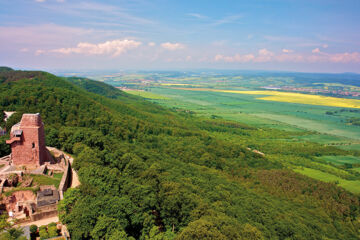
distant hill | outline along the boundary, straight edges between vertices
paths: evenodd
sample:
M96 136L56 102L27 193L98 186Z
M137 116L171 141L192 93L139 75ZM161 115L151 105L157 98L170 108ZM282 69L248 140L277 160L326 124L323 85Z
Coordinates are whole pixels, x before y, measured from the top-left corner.
M61 78L45 72L17 71L0 72L0 109L23 113L40 113L45 123L47 145L59 148L74 156L74 167L78 172L81 183L80 188L68 190L59 205L60 219L68 227L73 239L359 239L359 220L360 211L359 196L350 193L332 183L324 183L296 173L287 168L288 161L296 162L301 168L309 164L319 166L312 160L320 155L346 155L350 152L318 144L288 141L292 133L264 128L259 129L220 119L204 119L193 117L190 113L162 108L139 97L131 96L108 85L81 78ZM246 143L249 138L259 141L248 149ZM4 145L4 138L0 138L0 151ZM282 137L282 141L274 140L274 136ZM267 152L272 152L274 157L267 157ZM256 149L265 153L260 155Z
M84 89L87 91L111 98L116 98L119 96L123 96L125 92L120 91L117 89L107 84L97 81L92 80L87 78L75 77L68 77L67 80Z
M351 85L360 87L360 74L352 73L339 73L335 74L321 73L309 73L287 72L260 72L253 71L251 72L245 72L244 76L258 76L269 77L267 76L276 77L289 77L293 78L295 82L303 84L311 84L320 82L325 83L338 83L347 85Z
M8 67L0 66L0 72L2 72L15 71L13 69Z

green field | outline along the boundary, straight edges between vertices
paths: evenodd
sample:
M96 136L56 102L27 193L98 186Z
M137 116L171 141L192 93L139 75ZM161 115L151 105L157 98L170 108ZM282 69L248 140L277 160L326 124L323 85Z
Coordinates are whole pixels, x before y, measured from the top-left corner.
M360 144L358 143L351 143L349 144L345 144L337 146L339 148L346 150L359 150L360 148Z
M52 177L44 175L31 175L31 176L33 179L33 185L54 185L57 189L59 185L63 174L61 173L55 173Z
M291 147L292 142L313 142L325 146L330 146L349 151L347 154L316 157L312 160L303 158L299 159L285 158L281 160L284 165L294 169L299 173L327 182L335 182L340 186L354 193L360 193L360 175L356 175L360 162L359 153L353 152L355 150L360 151L360 127L348 124L348 119L360 117L360 111L352 108L335 107L338 99L345 103L358 103L359 100L338 98L285 92L264 91L258 88L265 84L283 85L292 84L298 84L288 77L266 78L266 84L263 77L256 77L248 78L240 76L235 76L218 77L214 76L184 77L163 76L163 78L158 78L154 75L147 76L154 80L154 84L143 86L137 81L137 88L141 91L129 91L129 93L138 95L163 106L178 111L190 112L195 116L207 119L220 119L234 121L252 126L261 131L257 133L251 132L256 138L245 137L234 135L214 134L214 136L236 143L241 143L246 147L258 145L260 151L264 152L268 158L278 162L282 156L271 150L259 147L274 144L285 150ZM114 85L122 85L131 87L134 83L123 78L123 81L117 81ZM273 99L268 99L271 92ZM275 130L272 134L270 128ZM330 84L325 87L335 86Z
M258 95L250 95L231 93L199 91L191 91L158 87L150 89L154 93L171 99L159 103L165 106L191 110L195 112L200 116L208 117L212 115L218 115L226 119L242 122L258 127L268 127L286 130L295 131L301 130L318 132L325 135L318 136L307 140L311 140L323 143L353 143L360 139L360 127L345 124L346 116L342 115L327 115L326 112L339 110L339 108L334 107L278 102L273 102L257 99Z
M320 159L336 164L342 165L345 164L360 164L360 157L352 156L322 156Z
M330 182L335 183L351 192L356 193L360 193L360 180L352 181L346 180L344 179L331 174L327 173L314 169L307 168L303 168L301 169L295 169L293 170L297 172L313 178L319 180L326 182Z
M135 95L140 96L147 99L164 100L170 99L161 95L155 94L151 92L144 91L130 90L126 90L127 93Z

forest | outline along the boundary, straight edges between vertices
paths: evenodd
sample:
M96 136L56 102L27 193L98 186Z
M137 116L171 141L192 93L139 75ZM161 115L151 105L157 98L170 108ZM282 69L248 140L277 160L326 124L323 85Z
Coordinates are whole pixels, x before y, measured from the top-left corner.
M16 71L2 67L0 71L0 111L17 111L8 121L0 124L8 129L21 118L22 113L40 113L45 124L47 145L59 148L74 156L74 167L80 176L81 186L67 191L59 206L59 216L62 222L67 225L73 239L136 239L147 240L186 239L360 239L360 196L348 191L334 183L326 183L306 176L292 170L291 166L308 167L324 167L317 158L324 156L356 155L360 152L341 149L316 143L287 141L294 133L278 129L258 128L241 123L214 117L208 118L195 116L191 112L165 108L140 97L128 94L105 84L87 79L58 77L47 72ZM335 174L358 180L359 175L329 165ZM0 157L10 153L4 141L9 136L2 136L0 140ZM275 137L284 141L274 141Z

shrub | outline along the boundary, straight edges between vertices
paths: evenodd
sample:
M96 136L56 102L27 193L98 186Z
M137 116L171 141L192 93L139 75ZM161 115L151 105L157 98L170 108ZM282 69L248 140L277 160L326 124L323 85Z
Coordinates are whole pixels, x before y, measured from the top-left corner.
M54 222L53 222L49 224L48 223L48 227L54 227L52 226L56 227L58 225Z
M33 234L37 232L38 228L36 225L31 225L30 228L30 232Z
M47 226L40 226L39 229L39 231L45 230L46 231L47 230Z
M58 234L56 226L49 226L48 229L48 234L50 238L53 237L59 236L58 235Z
M39 231L40 238L41 240L49 238L49 236L48 232L44 229L43 229Z

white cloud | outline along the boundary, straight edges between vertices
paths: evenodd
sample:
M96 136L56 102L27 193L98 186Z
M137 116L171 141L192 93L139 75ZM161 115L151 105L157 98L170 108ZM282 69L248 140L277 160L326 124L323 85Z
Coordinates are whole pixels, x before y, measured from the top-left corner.
M22 48L18 51L23 52L28 52L30 50L27 48Z
M52 52L64 54L72 54L72 53L88 55L108 55L117 56L124 53L129 50L132 49L136 48L142 44L142 43L137 41L125 39L123 40L117 40L107 41L103 43L95 44L86 42L82 42L78 43L76 47L72 48L64 48L54 49L50 51Z
M265 48L264 49L260 49L258 52L260 56L273 56L274 54L274 53L270 51Z
M167 43L162 43L161 46L162 47L165 49L172 51L182 49L186 48L184 47L186 46L180 43L175 43L165 42Z
M316 48L312 50L312 53L320 53L321 52L319 48Z
M218 53L214 58L215 61L221 61L231 63L238 62L242 63L249 62L257 63L270 62L294 62L318 63L322 62L333 63L360 63L360 52L355 52L349 53L347 52L343 53L339 53L333 54L322 52L317 48L312 51L315 54L293 54L291 50L283 49L281 54L276 54L264 48L259 50L257 55L251 54L251 53L244 55L236 54L233 56L225 56Z
M35 2L41 2L39 3L44 2L47 0L35 0Z
M274 55L274 53L270 51L265 48L264 49L260 49L258 52L258 56L253 60L256 62L267 62L271 61Z
M42 50L38 49L40 50L36 50L35 55L38 56L45 53L45 52L46 51Z
M294 50L286 49L282 49L282 52L285 53L292 53L293 51Z
M157 44L154 42L150 42L149 41L148 46L153 47Z
M356 52L350 53L344 52L346 53L333 54L329 56L329 60L332 62L339 63L337 62L346 63L351 62L355 62L359 63L360 61L360 53Z
M304 62L304 56L303 56L299 54L283 53L285 54L282 54L274 56L274 60L280 62Z
M328 44L323 44L322 47L324 48L328 48Z
M256 57L252 54L250 54L244 55L236 54L233 56L226 56L219 54L215 56L215 61L235 62L249 62L254 60L255 58Z

